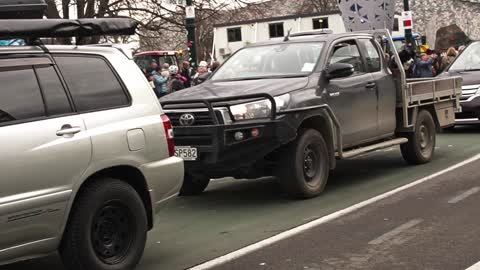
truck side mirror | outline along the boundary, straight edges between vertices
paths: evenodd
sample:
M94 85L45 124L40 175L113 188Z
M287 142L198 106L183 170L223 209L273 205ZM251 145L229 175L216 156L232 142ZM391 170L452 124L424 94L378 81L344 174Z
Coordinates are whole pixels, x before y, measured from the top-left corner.
M326 71L326 76L328 79L341 78L348 77L354 74L354 66L350 64L346 63L334 63L329 66Z

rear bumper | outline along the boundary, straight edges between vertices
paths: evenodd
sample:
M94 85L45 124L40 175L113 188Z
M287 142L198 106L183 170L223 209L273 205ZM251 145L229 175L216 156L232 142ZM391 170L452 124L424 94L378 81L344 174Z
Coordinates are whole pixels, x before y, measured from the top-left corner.
M277 149L282 145L287 143L294 139L296 135L296 128L289 124L288 118L286 116L276 120L270 120L240 123L229 125L203 126L179 127L174 127L175 141L175 146L188 146L198 148L198 159L195 161L185 161L185 167L187 172L194 173L201 173L211 177L217 177L232 176L232 172L238 171L242 168L250 167ZM236 132L242 132L246 139L237 142L234 137ZM255 137L250 132L255 129L259 130L259 135Z
M456 113L456 118L460 119L475 118L479 118L480 116L480 96L475 95L469 98L468 100L461 102L462 112L457 114Z
M160 209L164 202L177 195L183 183L184 173L184 165L183 160L175 157L170 158L142 165L140 169L145 177L148 187L152 204L152 218Z

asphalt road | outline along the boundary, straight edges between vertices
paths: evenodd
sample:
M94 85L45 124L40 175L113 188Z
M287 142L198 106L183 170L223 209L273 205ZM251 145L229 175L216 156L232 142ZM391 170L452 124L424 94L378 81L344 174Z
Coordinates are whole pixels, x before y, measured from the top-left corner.
M386 269L463 270L480 261L480 209L480 183L479 174L480 160L448 173L352 213L316 227L213 269L218 270L242 270L246 269L285 270L375 269L381 270Z
M302 201L294 201L287 199L273 179L245 180L223 180L215 181L202 196L189 198L177 198L164 208L157 219L158 225L155 231L150 233L144 257L137 270L185 269L220 256L347 207L432 174L480 153L480 127L466 127L439 136L435 160L428 164L420 166L407 166L401 157L398 148L387 149L354 159L340 162L336 171L332 174L325 193L318 198ZM64 270L57 256L47 257L0 267L0 270ZM383 220L370 220L361 226L373 226L378 229L370 231L377 233L399 224L403 219L390 223ZM412 215L411 220L422 219L420 225L430 224L429 215L418 217ZM250 268L236 268L239 269L263 269L258 260L253 260ZM294 254L300 252L289 248L280 258L285 257L287 251ZM358 251L353 245L344 247ZM330 240L340 237L332 235ZM330 258L337 258L333 253ZM356 234L362 234L359 229ZM320 253L315 256L321 258ZM463 204L459 204L460 210ZM410 211L404 210L405 214Z

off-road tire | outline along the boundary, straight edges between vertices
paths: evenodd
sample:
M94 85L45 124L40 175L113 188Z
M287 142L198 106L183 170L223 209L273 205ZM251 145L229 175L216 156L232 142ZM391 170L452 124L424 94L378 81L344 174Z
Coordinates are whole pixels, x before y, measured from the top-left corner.
M304 129L299 132L297 139L286 146L281 152L281 156L277 175L284 191L291 197L299 199L306 199L315 197L322 193L327 183L330 169L329 154L327 146L322 134L315 130L311 129Z
M434 155L436 143L436 128L434 120L432 116L429 111L425 110L421 110L417 116L417 120L415 126L415 132L408 135L409 142L405 144L401 145L401 152L404 159L408 164L414 165L418 165L427 163L431 161Z
M208 186L210 182L210 178L202 175L193 175L186 173L184 177L184 181L179 194L181 196L192 196L199 195L205 191L205 190Z
M120 180L108 178L101 178L81 189L71 211L69 219L59 250L63 262L67 269L74 270L131 270L135 268L143 254L147 236L148 226L146 211L141 198L131 186Z

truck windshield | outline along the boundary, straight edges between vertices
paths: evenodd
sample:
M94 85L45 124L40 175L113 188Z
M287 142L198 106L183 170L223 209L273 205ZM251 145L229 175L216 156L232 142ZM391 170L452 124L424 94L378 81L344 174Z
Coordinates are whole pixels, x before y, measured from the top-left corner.
M216 81L220 81L224 80L229 81L269 78L277 78L305 76L313 72L323 47L323 43L285 43L279 44L245 48L235 54L222 65L217 72L213 75L212 80Z
M476 42L467 47L464 52L460 55L452 65L449 70L452 71L469 71L480 70L480 42Z

